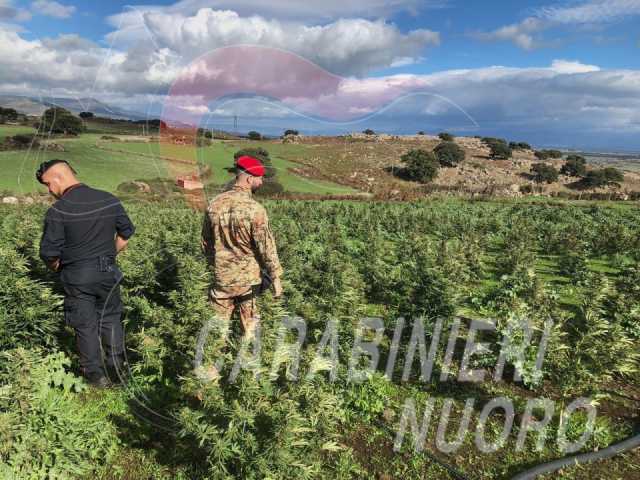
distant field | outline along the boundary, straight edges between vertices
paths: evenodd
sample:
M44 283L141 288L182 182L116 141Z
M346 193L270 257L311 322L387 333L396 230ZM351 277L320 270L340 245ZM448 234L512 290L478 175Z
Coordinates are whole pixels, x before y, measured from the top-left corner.
M69 161L78 172L81 179L94 186L111 191L115 191L118 185L123 182L139 178L147 178L166 177L168 173L165 163L126 154L106 152L95 148L95 142L99 136L87 134L75 139L61 139L55 141L65 146L66 152L44 152L39 150L25 151L0 152L0 168L3 174L0 178L0 190L23 194L45 189L36 182L34 173L40 163L46 160L56 158L63 158Z
M39 164L47 159L64 158L71 162L78 172L81 179L99 188L115 191L120 183L137 179L167 178L196 171L197 161L210 165L214 172L213 183L224 184L233 176L224 169L233 165L233 153L243 147L259 145L263 142L250 143L244 142L216 143L211 147L204 148L170 145L163 145L161 152L158 143L100 142L105 147L126 152L113 152L95 147L102 134L85 134L75 139L59 139L55 142L64 145L66 152L18 151L0 152L0 168L3 174L0 178L0 190L23 194L44 190L36 181L33 173ZM289 159L301 154L306 147L274 144L264 144L271 154L278 177L286 191L317 194L348 194L357 190L327 182L308 180L287 170L297 165ZM0 126L0 136L34 132L31 128ZM151 158L137 154L171 157L191 161L192 165L167 162L158 158Z
M230 173L225 169L232 167L234 153L243 148L261 146L269 151L273 164L277 171L277 177L287 191L294 192L320 194L345 194L356 193L358 190L329 182L307 179L289 172L288 169L300 166L292 160L305 155L309 151L309 147L298 145L285 145L266 142L244 142L240 141L228 142L215 142L211 147L201 148L168 144L148 143L116 142L106 142L102 144L106 147L149 155L158 155L190 161L195 167L198 163L209 165L213 171L213 183L222 184L230 180L234 174ZM171 164L171 168L177 164Z
M1 125L0 126L0 141L2 141L5 137L20 134L31 133L35 133L35 129L31 127L25 126Z

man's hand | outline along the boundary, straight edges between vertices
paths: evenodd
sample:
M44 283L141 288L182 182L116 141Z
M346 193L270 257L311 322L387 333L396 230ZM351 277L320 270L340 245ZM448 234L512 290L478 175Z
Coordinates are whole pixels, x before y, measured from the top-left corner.
M51 270L55 272L59 271L61 266L59 258L52 258L54 259L49 259L47 262L47 267Z
M273 294L275 298L281 297L283 293L283 290L280 278L274 278L272 282L271 289L272 287Z
M128 244L128 240L121 237L122 236L116 235L115 241L116 253L117 254L124 250Z

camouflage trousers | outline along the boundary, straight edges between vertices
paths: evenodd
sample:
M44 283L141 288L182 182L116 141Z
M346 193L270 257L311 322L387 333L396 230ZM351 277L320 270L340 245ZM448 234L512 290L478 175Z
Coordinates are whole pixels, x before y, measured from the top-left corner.
M240 287L223 287L217 286L211 289L209 297L210 301L218 319L222 325L224 339L228 336L230 325L230 321L234 311L237 307L240 318L243 332L245 338L251 338L255 335L255 331L260 322L260 317L257 306L256 300L261 286L257 285L256 286Z

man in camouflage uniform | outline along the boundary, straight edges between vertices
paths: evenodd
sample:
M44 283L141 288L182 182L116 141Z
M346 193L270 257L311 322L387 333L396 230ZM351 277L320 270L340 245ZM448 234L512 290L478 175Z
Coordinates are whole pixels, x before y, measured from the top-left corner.
M282 293L281 281L282 269L278 258L275 241L269 226L268 218L265 208L252 198L252 193L262 185L265 169L261 162L253 157L243 156L237 160L237 175L233 188L215 197L208 206L202 231L203 247L213 261L215 282L210 292L210 300L219 320L223 322L226 337L230 320L235 308L238 308L245 338L253 338L260 319L256 303L256 298L266 280L270 283L275 297L279 297Z

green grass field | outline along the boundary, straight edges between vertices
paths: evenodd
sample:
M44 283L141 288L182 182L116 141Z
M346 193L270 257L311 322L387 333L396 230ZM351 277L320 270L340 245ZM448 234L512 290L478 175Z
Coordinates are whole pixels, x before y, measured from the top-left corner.
M0 125L0 141L4 140L5 137L20 134L35 133L35 129L31 127L25 126L4 125Z
M26 194L44 190L35 180L33 173L41 162L55 158L67 159L74 167L82 180L98 188L115 191L118 185L126 181L159 178L168 178L196 171L198 162L209 165L213 171L212 183L220 185L232 179L232 174L225 170L233 165L233 153L243 147L262 145L262 142L239 142L227 143L217 142L210 147L202 148L152 143L116 142L99 142L101 134L85 134L75 139L58 139L54 141L64 145L65 152L44 152L39 150L0 152L0 168L3 174L0 180L0 190L20 194ZM286 145L268 144L264 146L270 151L279 181L288 192L319 194L349 194L357 192L350 188L328 182L306 179L287 170L296 166L292 158L304 154L304 147ZM24 133L30 133L34 130L27 127L2 126L0 130L0 137ZM190 161L192 165L168 162L159 158L151 158L159 155ZM96 147L97 142L108 149L121 150L116 152Z
M167 144L122 142L113 142L103 143L106 147L119 149L149 155L157 155L191 161L193 165L202 164L210 166L213 171L212 183L223 184L229 181L234 175L225 170L233 165L233 156L235 152L243 148L252 147L262 147L269 151L273 164L277 171L277 177L287 191L293 192L319 194L355 194L357 190L341 185L323 181L307 179L290 172L289 169L297 166L294 160L304 156L307 152L307 147L296 145L284 145L267 142L215 141L211 147L200 148Z

